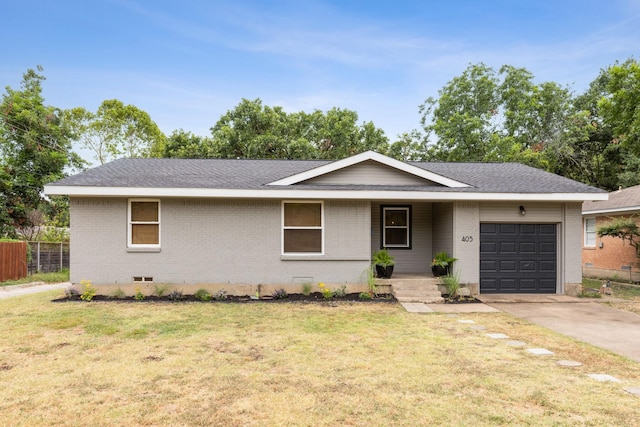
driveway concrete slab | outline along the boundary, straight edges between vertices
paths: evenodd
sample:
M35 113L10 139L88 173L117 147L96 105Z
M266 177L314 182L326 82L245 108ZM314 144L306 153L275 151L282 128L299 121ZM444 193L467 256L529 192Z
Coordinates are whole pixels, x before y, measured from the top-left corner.
M640 316L636 314L617 309L598 303L571 303L556 302L552 303L495 303L490 305L500 310L584 342L606 349L640 362Z

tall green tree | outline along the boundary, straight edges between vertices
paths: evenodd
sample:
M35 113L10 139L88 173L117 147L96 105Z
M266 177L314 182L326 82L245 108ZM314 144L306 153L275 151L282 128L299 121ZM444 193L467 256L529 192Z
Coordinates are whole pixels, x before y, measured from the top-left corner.
M66 168L80 168L84 162L72 151L71 141L76 137L64 111L58 108L45 105L42 93L42 83L45 79L39 66L37 70L29 69L23 76L20 91L7 87L0 103L0 189L0 235L14 235L16 228L29 227L28 213L50 203L42 194L44 184L64 177Z
M92 151L95 159L101 164L122 157L134 158L139 157L160 157L164 150L165 136L148 114L144 111L132 105L127 105L116 99L102 101L95 114L81 107L75 108L69 112L69 117L75 124L80 143L83 147Z
M263 106L261 99L250 100L244 99L233 109L226 112L211 129L214 145L220 157L261 158L284 158L307 159L315 158L330 159L337 159L368 150L384 152L388 149L388 140L383 131L370 122L358 123L358 115L352 110L333 108L325 113L317 109L311 113L299 112L287 113L280 107Z
M615 185L611 185L609 180L605 188L613 190L618 186L627 187L640 184L640 63L631 57L623 63L616 63L601 72L599 78L600 84L604 87L598 100L596 106L599 110L600 122L605 124L602 128L606 132L603 136L603 151L607 161L606 166L608 170L614 171Z
M211 138L198 136L191 132L180 129L172 132L166 140L160 157L171 158L214 158L218 157L218 151Z
M464 72L447 83L438 93L438 98L429 98L420 106L421 122L428 147L425 158L448 161L519 161L543 166L544 158L540 153L563 139L567 130L566 125L573 112L571 108L571 95L568 89L551 82L534 83L534 76L526 69L506 65L497 70L480 63L469 65Z

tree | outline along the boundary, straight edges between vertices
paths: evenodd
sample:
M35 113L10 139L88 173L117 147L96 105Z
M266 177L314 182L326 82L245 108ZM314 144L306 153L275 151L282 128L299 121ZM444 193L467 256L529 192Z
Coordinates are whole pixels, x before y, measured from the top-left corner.
M44 105L44 98L42 94L42 83L45 79L39 66L37 70L29 69L23 76L20 91L7 87L0 104L0 185L0 235L15 235L15 229L30 226L28 213L50 203L42 194L44 184L62 178L65 174L65 168L80 168L84 162L71 150L71 141L74 137L70 124L64 111L54 107Z
M162 155L164 149L165 137L156 124L147 113L132 105L125 105L119 100L113 99L103 101L96 113L92 113L81 107L75 108L69 112L69 117L75 124L80 143L95 153L95 159L102 164L117 158L126 157L130 158L141 157L158 157Z
M226 112L211 129L213 138L213 144L220 157L235 158L282 158L309 159L314 158L337 159L368 150L384 152L388 149L388 141L383 131L370 122L358 125L358 113L345 109L333 108L325 113L319 110L308 113L303 112L287 113L280 107L263 106L260 99L251 100L243 99L234 109Z
M213 158L218 157L218 151L211 138L198 136L190 132L180 129L172 132L172 134L166 139L161 156L167 158Z
M482 63L469 65L462 75L454 78L438 92L439 98L428 98L420 107L421 119L427 150L425 157L433 160L456 161L518 161L541 166L545 160L540 152L559 143L565 137L566 125L572 113L570 91L552 82L535 84L531 73L527 69L504 65L498 72Z
M640 228L637 223L636 218L632 217L619 217L614 219L610 222L597 228L597 233L599 237L608 236L619 238L629 243L635 249L637 257L640 257Z

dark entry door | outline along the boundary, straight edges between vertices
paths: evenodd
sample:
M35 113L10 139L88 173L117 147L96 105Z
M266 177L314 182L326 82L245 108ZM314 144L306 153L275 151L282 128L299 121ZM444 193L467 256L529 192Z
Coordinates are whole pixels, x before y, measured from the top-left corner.
M508 224L480 223L480 293L555 293L557 280L557 237L556 224Z

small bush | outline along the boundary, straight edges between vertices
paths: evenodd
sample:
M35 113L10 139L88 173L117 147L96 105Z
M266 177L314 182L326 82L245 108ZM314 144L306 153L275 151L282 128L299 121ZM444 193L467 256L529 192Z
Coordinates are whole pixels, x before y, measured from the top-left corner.
M284 299L288 298L288 295L285 289L281 288L282 289L275 290L272 294L273 299Z
M85 301L92 301L92 300L96 294L96 290L92 285L91 280L81 280L81 285L83 285L83 291L81 295L80 296L81 299Z
M157 296L157 297L161 297L169 290L169 286L165 284L161 284L163 285L155 285L154 288L153 294Z
M228 299L227 291L223 289L220 289L212 295L212 299L217 301L221 300L225 300Z
M337 297L345 297L347 294L346 289L346 285L341 285L339 289L334 290L334 296Z
M78 289L73 285L67 287L64 292L66 297L69 298L74 298L80 295L80 293Z
M142 301L145 299L145 295L144 295L139 287L137 287L136 290L136 292L134 296L134 299L138 301Z
M442 276L442 280L447 288L447 293L448 291L449 298L454 298L457 294L460 287L459 278L461 273L457 272L452 275Z
M368 300L372 299L372 295L370 293L366 292L362 292L359 294L359 298L363 300Z
M117 299L124 299L126 296L125 292L120 288L118 288L110 294L110 298Z
M320 282L318 285L320 289L320 291L324 299L329 299L333 297L334 295L334 291L333 291L327 287L324 283Z
M179 301L183 299L183 291L181 290L174 290L168 294L168 296L169 300L174 301Z
M199 290L195 292L194 297L199 300L202 301L211 301L212 299L212 295L207 290L203 289L199 289Z
M312 284L310 283L305 283L303 284L302 285L302 291L303 295L308 296L311 294L312 286Z

